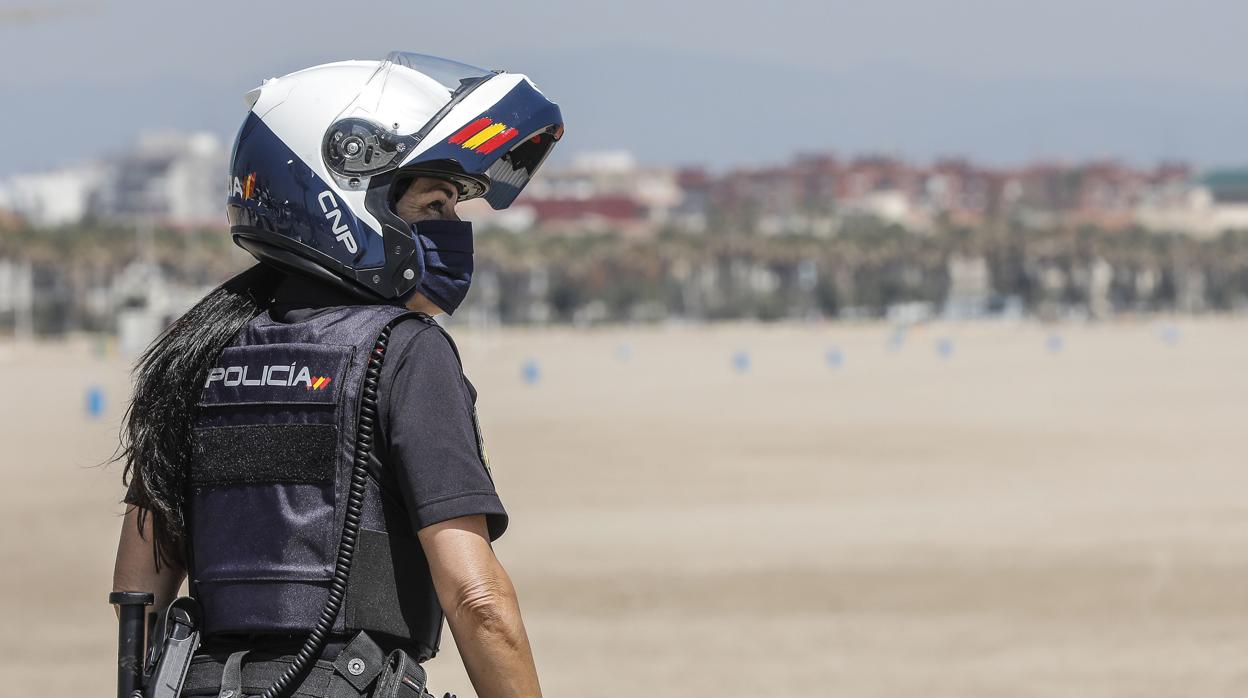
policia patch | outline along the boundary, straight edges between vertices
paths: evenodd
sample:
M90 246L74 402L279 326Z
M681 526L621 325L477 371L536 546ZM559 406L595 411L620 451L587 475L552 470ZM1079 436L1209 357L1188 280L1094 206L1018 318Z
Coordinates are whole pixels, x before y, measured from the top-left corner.
M264 404L318 403L330 405L337 403L339 386L350 359L349 349L341 346L286 343L255 346L234 346L224 350L216 366L209 371L200 402L201 406Z

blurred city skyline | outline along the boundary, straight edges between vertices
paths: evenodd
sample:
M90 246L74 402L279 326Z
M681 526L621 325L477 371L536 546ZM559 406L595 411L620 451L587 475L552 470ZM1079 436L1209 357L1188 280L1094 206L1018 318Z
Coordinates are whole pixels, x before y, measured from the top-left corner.
M644 162L724 167L782 161L804 152L882 153L919 161L955 155L994 165L1015 165L1038 160L1116 160L1143 165L1177 158L1203 168L1248 163L1248 146L1238 133L1248 114L1248 79L1239 68L1248 56L1237 29L1248 19L1248 7L1233 2L986 2L790 2L778 4L637 2L599 6L553 0L534 7L503 3L441 4L330 3L317 0L287 6L252 5L241 11L150 2L7 2L0 6L0 37L10 70L0 77L5 132L23 134L36 127L43 136L14 138L0 163L0 176L43 170L118 152L150 129L204 130L228 140L242 117L242 94L264 78L333 59L381 57L391 49L413 50L526 73L563 107L570 129L557 160L585 151L627 149Z
M1007 223L1032 229L1090 227L1108 231L1140 229L1210 238L1227 231L1248 231L1248 168L1201 169L1181 160L1140 167L1109 159L1072 161L1039 160L1003 167L956 156L919 162L877 153L809 152L785 159L716 169L643 162L627 149L577 152L545 167L542 174L509 209L497 212L480 201L463 202L462 214L486 228L579 235L607 232L633 238L651 238L661 230L720 234L747 231L771 235L830 237L852 220L864 218L920 233L953 227L974 228ZM223 203L229 157L228 143L210 132L149 131L108 155L55 168L0 177L0 224L11 228L117 224L216 228L224 225Z

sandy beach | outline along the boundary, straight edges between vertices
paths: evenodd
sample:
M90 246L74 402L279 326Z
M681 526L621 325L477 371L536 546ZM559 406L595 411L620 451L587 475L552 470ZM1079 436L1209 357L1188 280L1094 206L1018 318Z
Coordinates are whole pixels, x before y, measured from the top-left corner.
M495 548L514 577L547 696L740 696L1105 697L1242 696L1248 689L1248 363L1248 319L1122 321L1095 325L935 324L911 328L902 338L885 324L756 325L480 331L455 328L469 376L480 390L479 410L496 483L511 514L511 529ZM0 344L0 427L4 442L0 598L7 695L110 696L114 690L115 621L107 603L122 491L119 466L96 467L113 452L129 386L129 360L83 338L60 343ZM441 654L428 665L434 691L473 696L448 631ZM96 385L106 398L101 417L87 415L85 394Z

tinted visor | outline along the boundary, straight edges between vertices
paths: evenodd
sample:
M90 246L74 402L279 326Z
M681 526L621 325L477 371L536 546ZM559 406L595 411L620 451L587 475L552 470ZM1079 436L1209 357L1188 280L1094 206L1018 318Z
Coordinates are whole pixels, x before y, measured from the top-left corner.
M503 209L509 206L523 189L546 158L557 141L562 135L562 124L546 128L526 139L490 166L486 172L491 186L484 198L495 209Z

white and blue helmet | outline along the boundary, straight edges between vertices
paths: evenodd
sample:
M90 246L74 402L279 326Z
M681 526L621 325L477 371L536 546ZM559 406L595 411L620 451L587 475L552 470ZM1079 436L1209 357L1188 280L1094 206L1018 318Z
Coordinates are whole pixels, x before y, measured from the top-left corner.
M250 110L239 132L231 161L227 209L234 241L261 260L318 277L382 300L401 298L419 282L412 272L417 246L410 226L393 212L394 197L411 176L434 175L456 183L462 199L482 197L496 210L511 205L563 134L561 111L525 75L488 70L421 54L393 52L383 61L345 61L316 66L265 82L246 96Z

